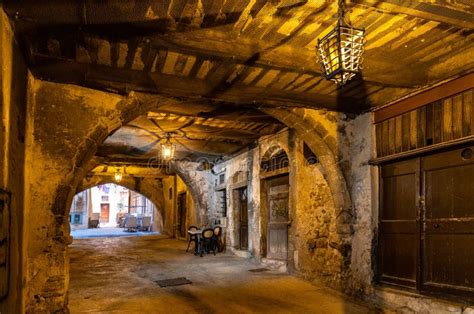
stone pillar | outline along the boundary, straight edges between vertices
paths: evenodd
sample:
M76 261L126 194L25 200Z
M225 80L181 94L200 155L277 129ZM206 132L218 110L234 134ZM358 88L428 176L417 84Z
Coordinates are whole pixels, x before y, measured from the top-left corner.
M113 120L120 116L120 111L116 108L123 98L77 87L30 80L31 98L29 96L26 140L25 185L25 206L28 210L25 218L28 227L26 231L27 241L26 311L34 313L39 312L67 312L67 297L69 270L67 247L71 242L68 218L69 210L77 184L84 174L82 165L94 155L98 145L106 138L110 131L110 125L114 125Z

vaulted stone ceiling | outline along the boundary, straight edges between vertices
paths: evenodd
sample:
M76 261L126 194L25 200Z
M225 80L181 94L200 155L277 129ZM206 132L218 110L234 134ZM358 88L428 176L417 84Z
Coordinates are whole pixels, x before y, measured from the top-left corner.
M141 0L117 1L19 1L7 0L3 6L10 17L30 68L37 78L80 85L122 94L134 91L171 97L184 104L140 117L110 137L99 150L99 155L117 158L146 158L156 153L157 141L165 131L178 132L180 157L225 155L242 149L260 136L274 132L284 126L255 109L261 106L302 106L358 113L385 104L426 86L473 71L474 64L473 25L473 4L471 0L436 1L360 0L347 1L346 16L353 26L366 29L367 41L362 74L342 88L323 79L315 50L316 41L330 31L336 23L337 1L311 0L168 0L161 1Z

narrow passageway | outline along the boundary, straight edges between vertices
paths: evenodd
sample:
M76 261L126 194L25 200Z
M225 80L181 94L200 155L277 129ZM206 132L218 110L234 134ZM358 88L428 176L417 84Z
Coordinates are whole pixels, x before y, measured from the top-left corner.
M201 258L185 252L186 242L162 236L142 236L144 237L79 239L74 241L70 249L71 259L71 277L69 297L71 313L99 312L110 313L289 313L366 313L374 311L328 289L313 285L296 277L272 271L253 272L249 271L264 268L258 262L237 257L229 253L220 253L215 256L207 255ZM161 288L155 281L181 277L187 278L192 284Z

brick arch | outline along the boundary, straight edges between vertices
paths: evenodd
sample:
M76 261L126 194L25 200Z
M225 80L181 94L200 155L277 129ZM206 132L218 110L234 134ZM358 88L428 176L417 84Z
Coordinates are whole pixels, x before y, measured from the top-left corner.
M321 135L323 128L306 113L305 109L301 109L273 108L265 107L259 109L264 112L280 121L295 131L299 138L303 140L318 157L324 172L324 176L327 181L333 197L337 217L336 224L338 234L347 242L352 231L352 205L349 190L344 176L342 170L338 165L338 160L335 154L325 140L326 133Z

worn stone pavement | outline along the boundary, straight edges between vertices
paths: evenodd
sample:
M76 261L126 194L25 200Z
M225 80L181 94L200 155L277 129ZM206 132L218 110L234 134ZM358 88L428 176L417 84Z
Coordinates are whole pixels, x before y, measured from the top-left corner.
M206 254L203 258L185 252L186 242L155 235L138 237L75 239L70 248L70 290L69 301L71 313L374 313L374 310L350 300L336 292L325 288L313 285L297 277L271 271L256 273L247 270L263 267L258 262L237 257L229 253L220 253L215 256ZM153 281L177 277L185 277L193 282L189 285L161 288Z

